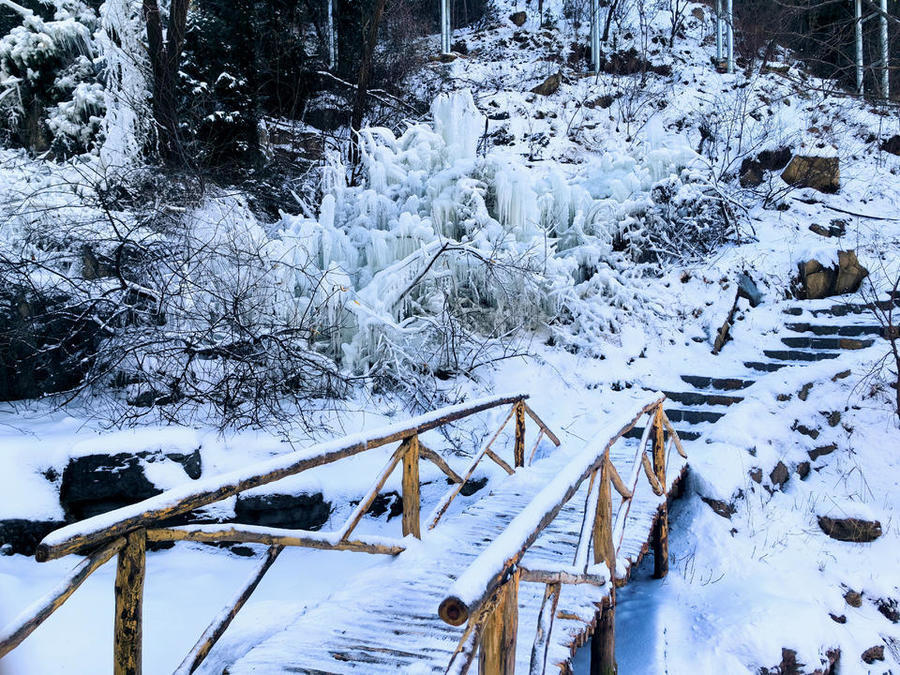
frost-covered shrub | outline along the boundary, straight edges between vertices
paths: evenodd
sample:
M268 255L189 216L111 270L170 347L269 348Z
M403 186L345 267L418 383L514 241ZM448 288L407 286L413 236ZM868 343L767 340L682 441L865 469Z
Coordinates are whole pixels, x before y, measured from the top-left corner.
M632 153L606 153L573 167L527 166L520 157L496 151L477 152L485 121L467 91L439 97L432 106L433 124L411 124L400 136L380 127L361 130L361 179L351 186L337 157L329 161L317 216L283 214L275 224L260 225L240 196L175 194L168 180L141 190L98 172L95 184L83 184L91 163L71 167L71 175L46 177L37 165L22 170L29 197L12 185L1 203L15 204L0 227L1 274L38 295L51 293L66 298L64 307L98 332L98 347L89 357L85 389L113 391L126 416L152 411L173 419L211 409L223 423L258 423L302 409L314 397L339 395L357 381L415 398L442 389L441 381L456 377L479 378L483 366L524 351L535 334L596 355L659 306L646 293L646 277L659 272L659 261L684 252L684 242L703 240L715 204L690 168L694 155L687 146L637 145ZM57 190L60 182L84 185L78 190ZM144 206L146 193L154 193L153 207Z
M25 15L21 23L0 39L0 127L9 139L38 152L52 148L60 156L88 151L97 139L105 107L103 91L94 62L92 33L96 26L96 17L87 6L79 2L72 2L57 10L54 20L45 20L34 14Z

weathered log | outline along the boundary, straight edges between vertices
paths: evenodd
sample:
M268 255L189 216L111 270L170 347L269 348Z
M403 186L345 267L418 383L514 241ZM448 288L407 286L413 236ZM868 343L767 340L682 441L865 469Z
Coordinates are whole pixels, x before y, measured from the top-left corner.
M485 454L493 461L501 467L505 471L510 475L514 474L514 468L510 467L508 463L495 453L491 450L487 450Z
M515 431L514 462L516 468L525 466L525 415L524 404L520 402L515 405Z
M402 456L403 467L402 482L402 531L404 536L411 535L419 539L421 538L420 527L420 508L419 447L418 436L413 436L406 443L407 447Z
M668 523L667 504L665 499L660 506L654 529L653 539L654 557L654 578L664 578L668 572ZM661 405L656 412L654 423L655 433L653 447L653 467L663 494L666 490L666 467L664 427L665 423L663 410Z
M608 461L608 467L607 467L612 484L621 497L625 500L631 499L634 493L633 488L629 488L622 479L620 475L611 461Z
M341 541L346 540L367 512L391 474L410 448L410 439L405 439L396 450L378 475L374 484L359 503L339 531Z
M588 554L593 534L597 511L598 489L595 485L597 478L598 472L594 471L591 475L585 500L585 505L583 513L582 523L573 563L576 568L580 570L586 570L588 566Z
M559 439L533 410L523 399L522 404L525 411L554 444L555 446L559 447L561 443Z
M609 578L605 571L581 572L573 568L549 568L539 569L527 568L519 566L520 581L532 583L551 584L584 585L604 586L609 582Z
M125 546L119 551L115 587L114 667L114 675L139 675L142 671L142 606L146 561L146 532L140 529L127 533Z
M359 536L352 540L340 538L340 532L319 532L241 525L213 525L192 525L168 528L158 528L147 532L147 541L156 542L189 541L208 543L234 542L239 543L257 543L272 546L296 546L328 550L343 550L378 554L397 555L406 549L403 541L371 536Z
M545 675L547 655L552 628L559 600L561 587L559 583L547 583L537 622L537 626L530 661L529 675Z
M687 459L688 456L681 443L680 438L664 412L663 415L663 421L666 429L674 441L677 451L682 458Z
M497 396L448 407L412 418L403 426L395 425L320 444L219 476L215 476L178 487L146 500L54 531L39 544L35 557L40 563L95 546L140 527L146 527L155 523L224 499L244 491L326 464L439 427L488 409L524 400L528 395L521 395Z
M432 450L423 444L420 438L419 443L419 451L420 457L434 463L449 479L455 483L463 483L465 482L436 451Z
M279 545L269 547L263 562L244 586L236 597L213 621L207 628L190 652L175 671L173 675L188 675L197 669L220 638L257 587L265 574L270 568L284 548Z
M517 406L513 405L509 411L502 424L490 439L486 445L472 458L469 465L462 476L463 481L452 487L444 496L435 508L429 518L429 524L428 529L433 529L437 524L463 486L471 477L480 461L489 450L494 442L499 436L515 412Z
M530 465L532 464L537 450L544 435L545 434L544 429L540 428L539 432L535 442L529 454L528 463Z
M658 479L651 465L650 460L647 454L642 452L641 455L641 463L653 491L658 496L664 495L664 491L658 480Z
M27 608L22 613L0 632L0 658L14 649L59 608L90 575L114 556L125 546L125 538L118 538L99 551L82 560L53 590Z
M498 603L485 622L481 636L479 658L479 675L514 675L516 658L516 641L518 625L518 594L519 572L516 568L510 575L501 588Z
M594 523L593 538L594 564L605 563L609 570L610 579L615 579L616 565L616 553L613 538L613 527L611 489L611 482L609 472L610 463L608 455L604 455L604 460L600 469L598 498Z

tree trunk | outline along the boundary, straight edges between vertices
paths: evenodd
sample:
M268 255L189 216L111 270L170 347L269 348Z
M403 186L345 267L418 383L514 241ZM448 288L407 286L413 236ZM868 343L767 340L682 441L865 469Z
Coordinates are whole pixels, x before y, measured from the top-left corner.
M374 10L368 23L364 24L363 33L365 37L365 42L360 64L358 75L356 96L351 119L351 159L355 165L359 159L359 151L356 133L361 127L366 105L367 94L371 72L372 60L377 43L378 31L385 6L387 0L376 0Z
M143 0L142 10L146 26L153 82L152 101L152 108L158 139L159 152L163 160L170 165L182 163L186 158L179 137L176 88L177 84L177 76L184 41L189 0L172 0L165 41L164 39L161 16L157 0Z

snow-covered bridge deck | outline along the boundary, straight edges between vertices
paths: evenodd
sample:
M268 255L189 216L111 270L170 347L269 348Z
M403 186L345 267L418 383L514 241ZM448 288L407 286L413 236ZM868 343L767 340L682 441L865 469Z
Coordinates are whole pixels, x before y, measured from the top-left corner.
M665 395L651 394L628 422L604 429L580 451L562 448L527 467L544 437L560 447L560 441L519 395L487 398L438 410L394 425L296 451L238 471L202 480L53 532L37 548L39 562L78 553L87 554L60 585L0 633L0 657L15 647L51 614L102 564L117 556L114 669L117 674L141 672L142 608L147 543L184 540L206 542L251 542L268 544L268 555L237 597L217 616L176 671L186 673L196 670L286 545L393 555L393 561L349 580L343 589L297 617L285 630L256 645L226 670L230 672L382 672L411 669L415 672L466 672L477 659L482 673L514 673L517 664L533 673L567 666L573 649L593 633L601 666L614 663L614 623L612 619L616 586L620 586L653 541L659 576L667 570L667 499L677 488L687 464L680 440L663 410ZM171 518L246 490L397 441L399 445L342 527L330 533L224 524L171 526ZM502 425L459 474L420 441L420 434L474 414L500 406L511 406ZM353 533L395 468L402 465L403 539ZM457 514L441 519L485 456L509 473L485 496ZM427 519L420 518L420 461L429 460L447 475L452 485ZM512 463L492 446L512 419L514 423ZM526 417L535 423L538 437L526 462ZM638 442L623 437L645 417L649 419Z
M399 554L389 566L367 570L325 601L299 615L292 624L254 648L226 670L230 674L285 672L320 673L347 673L445 672L463 634L464 626L455 627L440 619L437 609L457 579L513 521L516 515L524 512L536 495L566 468L573 455L562 450L507 478L492 492L425 536L421 545ZM567 669L574 649L584 643L594 630L598 611L611 592L609 584L562 584L546 657L547 672ZM586 480L520 559L525 570L547 570L573 565L583 524L588 487ZM617 554L617 584L624 584L631 569L647 551L656 518L664 498L646 488L637 491ZM517 672L529 673L536 626L545 595L545 583L522 582L518 589ZM627 439L613 448L609 456L623 477L632 473L637 441ZM677 490L687 462L675 452L666 473L673 477L668 492ZM614 491L613 513L622 505L621 497Z

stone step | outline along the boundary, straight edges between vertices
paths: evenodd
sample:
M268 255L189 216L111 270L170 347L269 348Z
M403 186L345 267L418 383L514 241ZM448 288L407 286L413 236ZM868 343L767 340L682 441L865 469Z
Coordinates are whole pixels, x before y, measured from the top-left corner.
M819 336L832 335L850 337L856 337L864 335L878 336L882 336L882 327L878 325L830 325L803 323L787 323L786 328L794 332L807 333L812 333Z
M870 312L874 309L887 310L894 306L900 307L900 298L896 298L892 300L886 299L871 303L839 303L826 308L809 309L802 307L790 307L783 310L785 314L796 316L802 315L804 311L808 311L814 316L830 316L839 317L853 315L865 314Z
M865 348L871 346L875 341L871 339L859 339L844 337L788 337L780 339L782 343L789 347L795 348L812 349L845 350L856 350Z
M675 409L666 409L666 415L673 424L680 423L690 424L690 425L703 423L714 422L723 417L725 413L705 410Z
M684 441L690 441L698 439L701 434L700 432L687 430L675 429L680 439ZM635 427L624 434L624 438L640 439L642 436L644 431L644 427Z
M744 365L748 368L759 371L766 372L773 372L792 364L783 362L754 362L744 362Z
M832 352L823 352L796 350L763 350L764 355L773 359L787 361L803 361L808 362L825 360L837 358L840 354Z
M669 400L688 406L699 406L703 405L714 406L730 406L743 400L743 397L697 391L666 391L664 392Z
M709 389L723 391L736 391L750 386L756 381L739 378L715 378L707 376L687 375L682 375L681 379L685 382L699 389Z

